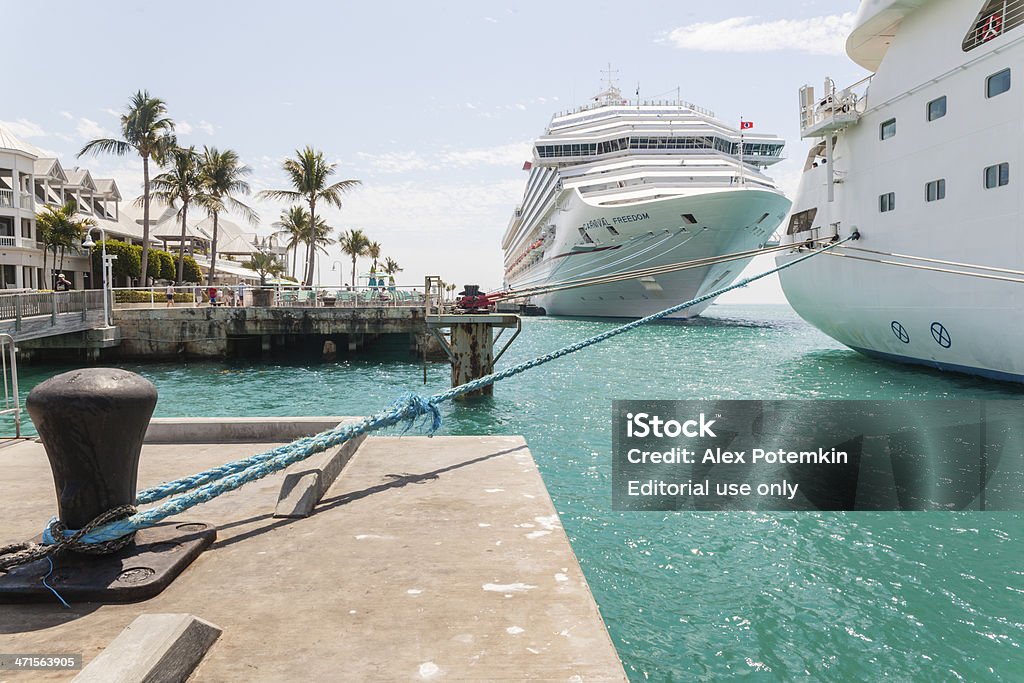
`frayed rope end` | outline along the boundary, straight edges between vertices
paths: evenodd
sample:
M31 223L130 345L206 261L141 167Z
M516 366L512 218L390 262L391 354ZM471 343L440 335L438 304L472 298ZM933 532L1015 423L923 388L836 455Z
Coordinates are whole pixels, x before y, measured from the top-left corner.
M415 393L409 392L396 399L392 405L392 409L408 412L404 419L405 427L402 431L403 435L414 427L418 429L426 429L428 436L433 436L440 428L442 424L442 419L439 409L428 399Z

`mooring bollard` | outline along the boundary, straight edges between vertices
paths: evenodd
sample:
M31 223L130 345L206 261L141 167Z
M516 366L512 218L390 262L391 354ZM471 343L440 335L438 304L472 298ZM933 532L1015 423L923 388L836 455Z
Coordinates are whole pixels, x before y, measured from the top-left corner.
M79 529L104 512L120 506L134 504L137 487L137 474L143 439L157 401L157 388L142 376L121 369L92 368L63 373L43 382L31 391L26 400L26 406L43 443L53 474L57 497L58 517L68 529Z
M90 368L64 373L42 383L30 392L25 403L40 436L51 467L57 499L57 517L63 529L80 530L102 514L124 507L124 516L130 515L136 498L139 464L143 441L158 398L155 385L135 373L113 368ZM40 559L32 558L0 575L0 602L52 601L51 585L68 601L131 602L147 599L159 593L217 538L215 529L204 523L177 521L142 529L135 534L101 548L86 546L80 554L63 547ZM55 537L60 530L51 528Z

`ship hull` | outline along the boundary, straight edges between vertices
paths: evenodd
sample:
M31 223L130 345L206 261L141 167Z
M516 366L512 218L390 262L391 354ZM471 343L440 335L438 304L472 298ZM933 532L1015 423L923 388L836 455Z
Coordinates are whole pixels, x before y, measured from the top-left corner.
M512 289L571 282L578 279L613 276L622 272L668 265L755 249L765 244L789 208L790 201L777 192L735 188L626 205L597 206L583 200L574 191L567 191L549 218L554 235L543 247L543 255L519 276L508 278L507 285ZM533 297L528 301L554 316L643 317L733 283L750 259L744 259L644 278L575 288ZM696 316L713 302L709 300L668 317L681 318ZM579 244L581 227L595 240L592 244Z
M1024 312L1017 286L1000 281L833 257L823 254L780 273L781 285L791 305L801 317L843 345L874 358L1013 382L1024 382L1024 357L1016 340L1024 338ZM777 257L780 264L799 257L798 253Z

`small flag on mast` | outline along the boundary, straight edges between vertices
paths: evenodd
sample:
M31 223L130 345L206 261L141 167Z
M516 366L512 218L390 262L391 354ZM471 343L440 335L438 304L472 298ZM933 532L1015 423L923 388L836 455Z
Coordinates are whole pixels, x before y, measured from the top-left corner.
M532 162L530 161L525 161L522 167L522 170L527 171L532 169Z
M746 130L754 128L754 122L750 121L745 121L741 120L740 125L740 130Z

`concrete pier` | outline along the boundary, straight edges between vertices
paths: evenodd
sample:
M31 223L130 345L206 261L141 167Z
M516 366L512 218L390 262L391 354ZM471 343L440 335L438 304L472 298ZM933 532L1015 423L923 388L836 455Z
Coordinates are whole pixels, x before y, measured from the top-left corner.
M299 520L272 517L285 472L266 478L190 511L179 521L200 520L217 525L218 541L163 593L147 602L127 605L74 604L69 611L57 604L5 605L0 610L0 640L6 653L81 653L87 665L141 614L190 614L217 625L223 632L192 676L194 681L490 680L624 681L626 677L525 441L519 436L483 437L370 437L357 451L311 517ZM52 482L41 444L23 442L0 450L5 521L0 544L34 537L56 509ZM268 443L145 444L140 467L140 486L146 486L268 449ZM71 680L75 671L4 672L2 680ZM60 589L58 558L55 587Z

